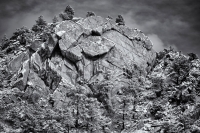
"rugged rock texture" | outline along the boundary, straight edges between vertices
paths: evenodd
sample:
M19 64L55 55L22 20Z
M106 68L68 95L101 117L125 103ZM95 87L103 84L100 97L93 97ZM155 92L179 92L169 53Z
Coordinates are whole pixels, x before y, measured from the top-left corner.
M192 54L186 56L172 50L165 50L157 54L152 48L154 44L140 31L136 29L131 29L123 25L115 24L112 20L98 16L88 16L90 17L70 20L49 24L41 31L37 32L30 32L26 34L29 38L21 44L17 39L9 42L10 46L2 50L6 55L0 57L1 75L1 97L1 107L0 111L2 115L0 122L0 131L5 132L49 132L50 130L56 132L129 132L140 133L153 132L199 132L199 109L200 63L198 58ZM188 125L187 120L190 122Z

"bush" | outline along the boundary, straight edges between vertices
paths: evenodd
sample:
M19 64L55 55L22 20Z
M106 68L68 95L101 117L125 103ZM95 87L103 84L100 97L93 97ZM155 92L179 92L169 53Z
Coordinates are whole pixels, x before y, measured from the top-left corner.
M31 32L27 27L23 26L22 28L16 29L16 31L12 34L14 35L10 38L12 39L16 39L20 36L26 36L26 34Z
M32 31L37 32L42 31L42 29L37 25L33 25L32 30Z
M162 51L158 53L156 53L156 57L159 61L160 59L161 61L162 57L163 59L166 54L166 52Z
M161 105L157 104L153 104L150 108L149 110L152 115L155 116L158 111L163 111L163 109Z
M9 41L9 40L6 35L4 35L1 42L0 49L4 49L8 47L10 42Z
M95 16L95 13L93 12L87 12L87 13L86 17Z
M122 16L120 15L119 14L117 19L116 17L116 23L119 25L125 25L125 22Z
M193 53L189 53L188 55L189 57L190 62L191 61L199 58L198 57L197 55Z

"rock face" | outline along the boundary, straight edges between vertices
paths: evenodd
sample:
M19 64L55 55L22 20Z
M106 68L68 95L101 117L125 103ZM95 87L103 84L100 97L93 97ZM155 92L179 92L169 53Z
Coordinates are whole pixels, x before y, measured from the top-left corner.
M146 68L154 61L156 54L152 48L152 42L142 32L136 29L131 29L123 25L118 25L109 19L106 19L99 16L91 16L86 18L77 20L76 22L72 20L64 21L56 24L54 28L54 33L49 34L45 42L41 42L41 39L36 39L30 43L27 51L17 54L10 62L7 67L8 71L15 73L14 77L16 80L11 83L13 86L17 87L21 90L26 91L27 88L34 88L31 93L39 93L40 96L47 97L51 94L55 95L57 100L56 105L60 105L58 101L63 99L58 92L63 91L60 83L66 83L70 86L73 87L82 82L90 84L96 80L106 80L106 75L111 72L123 73L127 73L132 74L133 70L128 70L134 68L140 68L140 75L146 76ZM120 76L120 80L126 80L126 77ZM102 75L100 79L98 74Z
M70 21L64 22L56 26L56 32L59 33L64 30L65 32L59 41L59 47L63 56L68 59L75 63L78 70L78 74L88 81L91 77L101 71L105 73L110 69L117 67L119 71L131 64L131 63L143 68L144 70L147 66L147 62L152 62L155 57L155 53L151 48L148 42L143 44L141 41L136 41L135 39L141 33L134 33L134 31L126 27L116 25L109 20L103 18L98 16L94 16L79 20L77 23L75 23ZM145 38L146 37L143 33L141 37ZM94 32L98 32L100 34L94 34Z

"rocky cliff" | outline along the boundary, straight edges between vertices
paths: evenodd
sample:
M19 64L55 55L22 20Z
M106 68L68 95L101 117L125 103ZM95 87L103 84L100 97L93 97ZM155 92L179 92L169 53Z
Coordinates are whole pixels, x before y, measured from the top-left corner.
M40 24L41 30L39 31L22 30L14 34L15 36L6 41L2 47L2 54L0 62L1 68L1 110L0 131L5 132L76 132L74 131L82 132L187 132L200 131L198 127L198 122L200 111L198 101L199 81L200 71L199 73L200 64L199 59L193 54L186 56L172 50L165 50L157 54L153 49L153 44L146 35L137 29L131 29L123 25L116 24L109 18L103 18L99 16L92 15L85 18L76 18L60 22L50 23L44 26ZM185 121L186 115L190 122L189 127ZM193 115L189 116L189 112L193 112ZM171 131L170 127L174 127L173 131Z

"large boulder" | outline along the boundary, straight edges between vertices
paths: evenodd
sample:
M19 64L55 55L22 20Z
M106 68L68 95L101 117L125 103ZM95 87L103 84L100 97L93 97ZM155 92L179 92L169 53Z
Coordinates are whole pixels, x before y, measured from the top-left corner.
M30 61L31 67L34 71L38 73L41 69L42 71L42 61L40 56L36 51L31 57Z
M66 81L71 82L69 83L75 84L77 75L76 67L68 60L66 59L62 59L62 57L58 56L54 56L56 57L52 57L51 60L47 61L49 62L49 65L50 69L56 73L56 76L62 77L61 78L60 80L64 81L62 82Z
M109 52L110 50L110 49L114 47L115 43L114 43L111 41L105 38L93 36L91 36L82 41L79 45L83 51L83 53L87 56L91 58L93 57L100 56Z
M9 63L7 67L10 72L17 72L21 67L24 61L26 61L29 57L28 52L23 52L21 53L12 59Z
M64 21L62 22L56 26L55 31L56 35L57 34L61 31L66 31L66 35L67 35L76 40L84 33L84 30L82 26L72 21Z
M95 32L100 34L101 35L105 32L112 29L114 26L115 28L115 23L111 21L109 20L111 19L106 19L100 16L92 16L88 17L84 19L79 20L77 23L79 24L85 29L91 33L93 32L94 34Z
M59 41L59 47L63 56L66 57L71 60L74 61L80 60L80 51L81 51L79 47L75 47L77 43L79 38L83 35L84 31L84 29L78 24L72 21L65 21L67 22L63 22L57 26L55 30L57 35L62 38ZM73 48L74 47L76 48Z
M30 68L29 64L29 60L28 60L24 62L22 67L18 74L18 78L17 79L14 83L13 86L18 88L22 91L24 91L25 87L27 83L27 81L29 74Z
M30 70L29 77L28 78L27 85L34 89L35 91L40 92L38 93L42 96L46 96L44 97L48 96L49 92L49 90L47 86L46 86L44 82L37 74L38 73L33 72L35 71Z
M35 52L39 49L41 48L41 44L44 43L40 40L35 40L30 44L29 48Z
M82 49L78 44L77 46L70 48L66 51L65 56L69 59L74 62L80 61L82 58Z
M139 59L137 53L135 52L134 47L131 41L127 38L118 32L114 31L110 31L103 34L103 37L115 43L115 48L114 53L115 51L119 54L117 56L120 58L115 59L119 61L118 63L121 63L119 64L122 68L124 64L125 66L125 63L129 64L130 62L134 60ZM111 59L113 57L115 57L111 55ZM135 53L137 54L132 54Z

